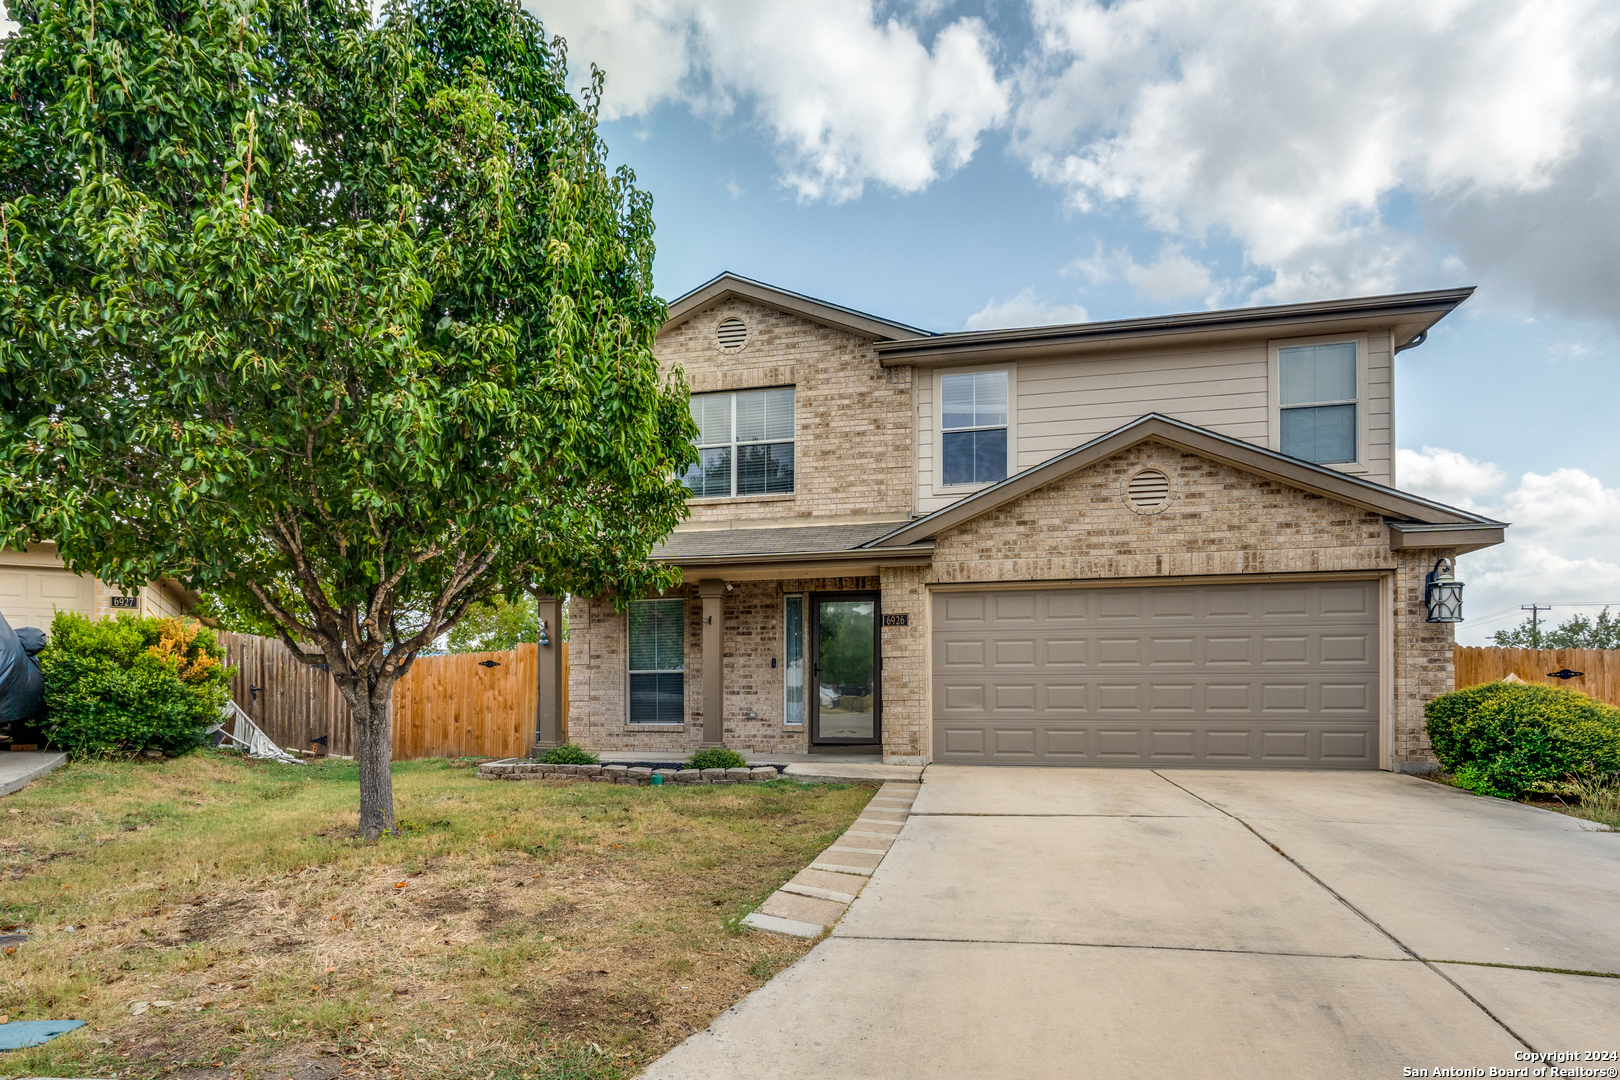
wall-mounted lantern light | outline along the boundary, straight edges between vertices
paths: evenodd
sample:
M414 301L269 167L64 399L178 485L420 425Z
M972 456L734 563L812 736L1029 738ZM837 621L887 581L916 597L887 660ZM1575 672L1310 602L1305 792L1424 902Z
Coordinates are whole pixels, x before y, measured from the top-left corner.
M1426 577L1425 600L1428 610L1427 622L1454 623L1463 621L1462 608L1462 596L1463 582L1455 579L1451 559L1440 558Z
M542 646L546 646L550 644L547 632L546 620L542 619L538 621L538 644Z

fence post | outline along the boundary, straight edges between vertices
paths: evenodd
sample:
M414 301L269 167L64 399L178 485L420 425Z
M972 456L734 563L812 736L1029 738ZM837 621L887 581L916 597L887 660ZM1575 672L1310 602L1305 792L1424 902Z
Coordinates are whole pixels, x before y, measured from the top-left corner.
M540 594L536 599L540 630L537 651L537 702L534 747L537 754L556 746L562 741L563 679L564 668L560 598Z

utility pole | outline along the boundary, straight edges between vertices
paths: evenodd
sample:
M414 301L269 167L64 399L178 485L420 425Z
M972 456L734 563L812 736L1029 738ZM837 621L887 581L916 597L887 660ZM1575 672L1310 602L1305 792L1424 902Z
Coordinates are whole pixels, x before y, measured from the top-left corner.
M1551 610L1551 605L1521 605L1521 610L1529 610L1532 614L1532 648L1540 649L1539 626L1539 610Z

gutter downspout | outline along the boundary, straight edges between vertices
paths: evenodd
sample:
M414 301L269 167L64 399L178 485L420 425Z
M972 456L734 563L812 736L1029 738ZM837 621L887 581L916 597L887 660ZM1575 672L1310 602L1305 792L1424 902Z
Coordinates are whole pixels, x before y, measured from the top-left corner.
M1415 337L1406 343L1395 347L1394 352L1397 355L1404 351L1421 346L1426 341L1427 335L1427 330L1423 330Z

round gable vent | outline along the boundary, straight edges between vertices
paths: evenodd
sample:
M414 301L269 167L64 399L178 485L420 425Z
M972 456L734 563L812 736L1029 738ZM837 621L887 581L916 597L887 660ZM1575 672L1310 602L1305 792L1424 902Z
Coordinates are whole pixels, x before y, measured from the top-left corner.
M741 319L734 317L729 317L720 322L717 329L717 337L720 348L726 352L738 352L744 347L747 341L747 327Z
M1134 509L1144 512L1155 512L1161 509L1167 504L1170 494L1170 482L1168 477L1162 470L1150 468L1134 474L1128 481L1125 494L1128 502Z

